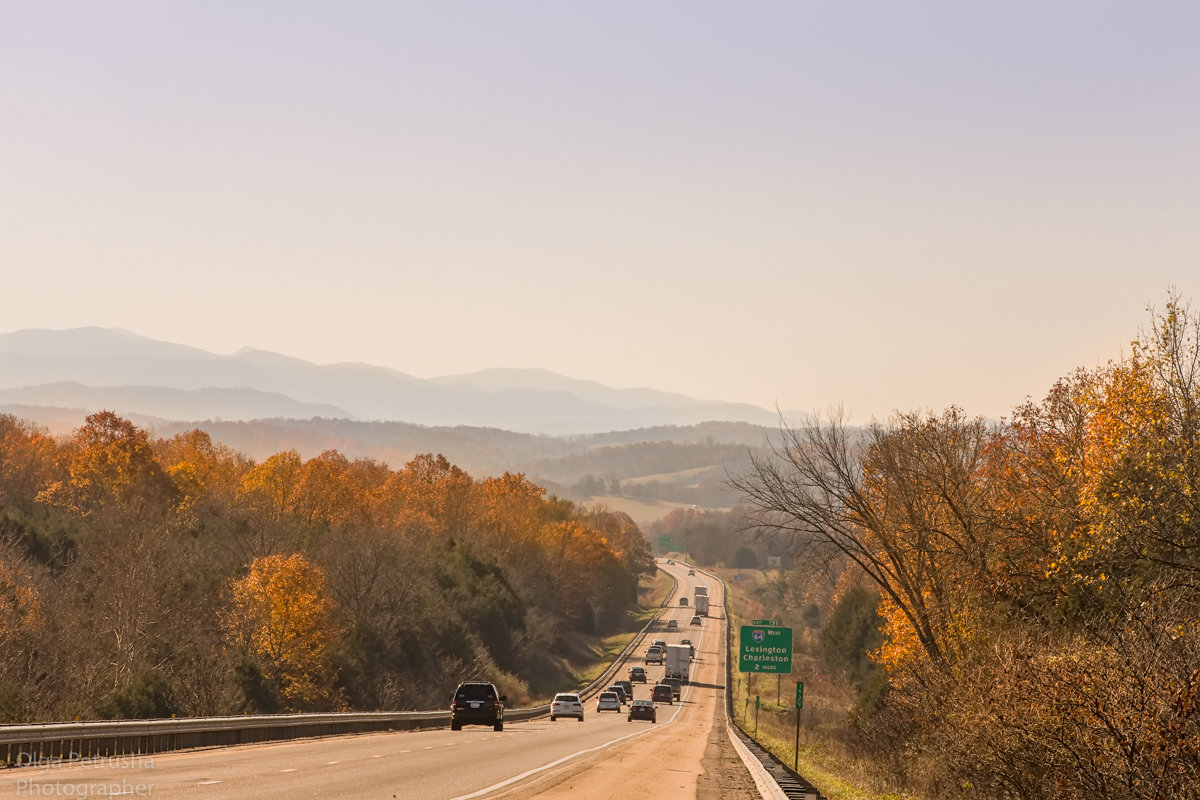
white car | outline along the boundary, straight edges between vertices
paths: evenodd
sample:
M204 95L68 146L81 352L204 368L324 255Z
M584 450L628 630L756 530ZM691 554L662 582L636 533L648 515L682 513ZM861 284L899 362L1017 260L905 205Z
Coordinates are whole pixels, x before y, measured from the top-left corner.
M550 721L555 721L560 717L576 717L581 723L584 718L584 706L578 694L574 693L557 693L550 704Z
M668 629L673 629L678 628L678 622L675 618L668 621L667 626Z
M597 700L596 710L598 713L602 711L609 710L621 712L621 703L618 695L614 692L605 691L600 693Z

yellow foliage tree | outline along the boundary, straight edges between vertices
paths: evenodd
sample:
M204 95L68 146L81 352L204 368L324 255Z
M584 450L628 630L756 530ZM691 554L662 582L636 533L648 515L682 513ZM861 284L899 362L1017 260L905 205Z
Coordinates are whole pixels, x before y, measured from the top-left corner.
M228 635L258 659L266 676L275 681L284 700L293 707L318 704L330 697L333 675L329 656L337 633L333 619L333 602L326 592L324 571L299 554L288 555L273 555L254 559L245 576L232 582L230 589L231 601L224 620Z

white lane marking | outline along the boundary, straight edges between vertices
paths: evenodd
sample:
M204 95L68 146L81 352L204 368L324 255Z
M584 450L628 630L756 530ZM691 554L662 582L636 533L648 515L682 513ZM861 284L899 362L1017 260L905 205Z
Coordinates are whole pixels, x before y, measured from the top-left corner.
M411 753L412 751L407 749L405 750L398 751L400 752L398 753L404 754Z
M341 763L340 760L334 760L332 761L327 761L326 764L329 765L333 765Z
M289 773L297 771L297 768L288 768L280 770L281 773Z
M200 781L198 785L212 785L222 783L222 780L208 780L204 781Z
M370 757L375 758L382 758L382 755L376 754L374 754Z
M434 746L425 746L423 749L427 750L431 750L434 749Z
M457 797L451 800L467 800L485 795L489 793L566 762L577 757L601 750L622 741L659 730L665 726L660 726L656 728L648 728L625 735L593 747L576 752L554 761L475 792Z

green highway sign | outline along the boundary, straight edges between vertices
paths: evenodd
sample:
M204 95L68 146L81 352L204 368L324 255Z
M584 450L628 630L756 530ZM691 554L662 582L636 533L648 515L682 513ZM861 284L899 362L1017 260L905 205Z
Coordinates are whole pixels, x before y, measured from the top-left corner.
M801 681L796 684L796 692L795 709L803 709L804 683Z
M761 619L755 619L757 620L752 620L751 625L754 626L769 626L773 627L777 625L776 621L771 620Z
M790 674L792 670L792 653L793 631L789 628L760 625L749 625L740 627L739 648L739 671L755 673Z

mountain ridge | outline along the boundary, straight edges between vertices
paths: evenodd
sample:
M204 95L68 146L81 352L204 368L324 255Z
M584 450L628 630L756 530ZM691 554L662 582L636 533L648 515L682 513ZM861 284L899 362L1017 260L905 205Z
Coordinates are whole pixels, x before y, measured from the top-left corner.
M123 329L90 326L65 330L25 329L0 335L0 404L57 407L67 405L96 410L118 404L120 411L177 420L182 409L202 410L204 401L223 412L204 414L199 418L251 419L333 416L355 420L393 421L435 426L468 425L547 435L575 435L726 420L761 425L777 425L779 415L751 404L702 401L679 394L646 388L615 389L593 381L571 378L543 369L497 368L424 380L390 368L353 361L321 365L284 354L246 347L226 356L186 345L152 339Z

